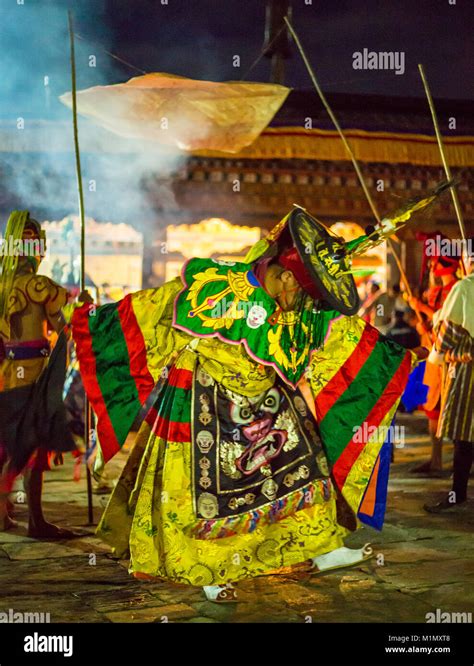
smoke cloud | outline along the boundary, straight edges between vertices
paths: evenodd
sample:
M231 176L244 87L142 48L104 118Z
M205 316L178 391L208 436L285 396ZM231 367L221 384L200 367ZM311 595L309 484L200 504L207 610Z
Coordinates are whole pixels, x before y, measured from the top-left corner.
M129 77L103 50L113 50L102 12L107 4L102 0L63 0L35 2L11 0L1 0L0 124L0 231L12 209L28 209L38 219L58 219L78 212L78 201L71 111L58 101L60 95L71 89L67 8L74 10L74 31L92 41L76 40L77 89L123 82L135 74L132 70ZM97 219L131 224L145 233L145 244L153 227L160 225L160 212L175 206L171 182L172 176L186 160L182 153L130 139L122 139L79 117L79 133L86 214Z

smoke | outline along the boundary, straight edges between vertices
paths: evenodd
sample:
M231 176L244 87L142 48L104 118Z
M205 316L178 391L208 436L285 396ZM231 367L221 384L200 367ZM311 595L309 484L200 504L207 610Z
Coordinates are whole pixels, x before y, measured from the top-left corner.
M116 64L100 50L106 48L111 37L101 12L105 5L105 0L0 0L0 47L1 51L0 68L0 117L5 120L15 120L20 116L26 119L64 119L68 117L57 100L58 95L70 88L69 42L68 27L68 9L73 10L74 32L85 34L91 42L76 40L76 52L78 87L84 87L106 83L116 73ZM89 54L97 55L97 67L89 67Z
M105 11L107 4L104 0L45 0L35 3L25 0L0 0L1 15L0 104L0 211L2 227L12 209L27 209L38 219L59 219L78 210L78 200L71 111L59 102L59 96L71 89L67 8L74 10L74 31L91 41L76 40L77 89L123 82L130 77L103 50L112 50L112 37L107 27ZM171 177L185 160L184 154L162 149L158 144L151 145L131 139L122 139L84 119L79 118L79 133L86 214L97 219L131 224L145 233L145 244L149 239L151 228L165 223L160 220L160 212L176 209Z
M82 180L86 214L99 219L129 223L141 230L155 223L160 212L175 209L176 204L172 188L173 175L185 159L182 155L161 153L159 146L154 150L145 149L137 152L136 142L130 140L130 152L109 151L102 149L104 142L95 140L100 131L90 123L79 123ZM78 194L76 170L71 121L71 127L59 126L52 133L50 150L0 154L0 160L2 201L8 200L10 208L27 208L38 219L59 219L78 210ZM33 128L31 135L40 133L41 129ZM120 143L116 136L106 141ZM32 143L37 143L38 137L32 138ZM69 144L69 150L64 150L65 144Z

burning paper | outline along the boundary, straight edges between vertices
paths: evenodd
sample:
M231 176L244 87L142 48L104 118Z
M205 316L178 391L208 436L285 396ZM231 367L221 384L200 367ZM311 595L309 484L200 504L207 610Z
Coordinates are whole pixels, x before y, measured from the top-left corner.
M77 93L77 107L80 114L87 117L99 125L123 137L151 140L186 151L209 150L236 153L253 142L270 122L288 95L289 89L283 85L245 82L215 82L195 80L163 73L150 73L130 80L123 84L93 87ZM72 107L72 93L65 93L59 99L66 105Z

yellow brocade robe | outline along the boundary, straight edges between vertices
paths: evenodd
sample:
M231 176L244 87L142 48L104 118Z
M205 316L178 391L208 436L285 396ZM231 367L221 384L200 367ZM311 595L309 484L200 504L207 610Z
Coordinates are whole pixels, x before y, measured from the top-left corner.
M337 521L335 480L353 520L361 506L365 515L373 513L376 489L367 494L380 452L412 364L410 353L384 338L358 317L337 317L331 321L323 348L311 354L303 390L286 388L271 366L250 357L243 344L231 344L222 339L197 337L173 327L173 304L183 285L178 278L158 289L139 292L133 299L134 318L140 322L155 382L162 370L163 378L136 438L135 444L98 527L98 534L113 547L119 557L130 555L130 572L198 586L231 582L297 564L342 546L347 529ZM226 488L203 492L214 479L209 471L213 450L223 470L219 480L241 482L246 472L242 460L254 462L239 444L209 433L213 405L220 405L222 425L226 411L239 412L243 432L253 433L254 423L246 413L257 405L271 413L275 390L282 409L274 411L271 434L286 428L288 437L282 450L289 456L296 451L300 457L286 468L274 469L270 464L257 467L263 477L225 504ZM366 418L378 427L366 433L363 426ZM260 449L268 456L279 436L273 435L273 445ZM214 389L215 403L209 397Z
M347 530L337 524L335 494L333 487L326 499L321 496L310 506L270 524L259 525L251 532L212 539L196 538L188 533L196 520L192 488L191 442L187 441L171 442L153 432L153 421L147 417L139 430L134 447L99 525L97 533L114 548L116 554L123 557L130 553L130 573L149 575L198 586L230 582L251 576L262 575L272 570L300 563L314 556L340 547ZM234 346L215 339L194 339L171 328L173 299L183 285L177 280L162 287L164 300L160 326L166 329L168 360L170 336L174 342L174 368L194 371L197 363L220 385L243 396L257 397L272 387L276 379L274 370L249 358L242 346Z

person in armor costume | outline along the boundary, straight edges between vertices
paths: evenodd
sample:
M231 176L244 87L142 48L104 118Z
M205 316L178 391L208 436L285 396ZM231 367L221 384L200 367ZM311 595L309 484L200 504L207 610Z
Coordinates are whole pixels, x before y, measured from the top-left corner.
M38 274L38 268L45 251L45 234L36 220L30 217L28 211L14 211L8 221L2 247L0 283L0 411L2 415L0 423L0 531L17 526L12 517L13 503L8 499L16 476L23 474L29 512L28 535L33 538L67 538L73 535L71 531L57 527L45 519L42 508L43 473L50 468L51 459L58 463L63 452L75 450L75 446L68 427L62 399L66 362L66 339L63 330L65 323L62 311L67 299L67 291L47 277ZM53 350L48 338L51 330L58 336Z

